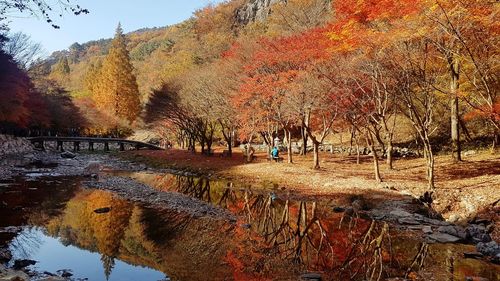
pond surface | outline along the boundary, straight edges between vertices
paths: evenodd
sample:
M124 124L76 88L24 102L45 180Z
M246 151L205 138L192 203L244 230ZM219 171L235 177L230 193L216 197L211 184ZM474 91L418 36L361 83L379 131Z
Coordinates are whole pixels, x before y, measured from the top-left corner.
M0 184L0 247L8 245L15 259L30 259L38 262L29 268L37 272L71 272L73 280L178 280L296 280L304 273L318 272L326 280L384 280L390 277L416 276L417 271L427 280L465 280L465 276L480 276L493 281L499 280L500 267L480 260L463 258L463 252L474 251L474 246L457 244L428 244L423 242L419 232L402 231L386 223L336 212L332 208L334 201L309 198L293 198L281 190L259 189L233 185L228 182L184 177L167 174L112 172L113 175L128 176L162 191L179 192L203 202L225 208L238 218L236 222L210 217L197 217L168 208L157 209L125 200L105 191L83 188L83 179L75 177L47 177L41 176L18 179Z

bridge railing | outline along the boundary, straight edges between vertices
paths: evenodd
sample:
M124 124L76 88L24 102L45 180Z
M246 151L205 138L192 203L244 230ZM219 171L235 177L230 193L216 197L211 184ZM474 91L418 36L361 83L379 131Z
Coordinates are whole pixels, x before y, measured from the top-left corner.
M125 150L125 144L131 145L137 150L143 148L155 150L164 150L161 147L147 143L131 140L112 138L104 138L82 137L56 137L49 136L45 137L36 137L28 138L35 146L43 150L45 149L45 142L57 142L56 150L64 151L64 143L73 143L73 151L80 151L80 143L88 143L88 148L90 151L94 151L94 143L100 143L104 144L104 151L110 151L109 143L114 143L118 144L120 152Z

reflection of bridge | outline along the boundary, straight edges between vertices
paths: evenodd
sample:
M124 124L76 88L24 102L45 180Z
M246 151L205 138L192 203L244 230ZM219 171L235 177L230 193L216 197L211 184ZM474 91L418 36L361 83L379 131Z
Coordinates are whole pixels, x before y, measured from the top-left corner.
M150 144L142 142L130 140L114 138L104 138L82 137L55 137L45 136L41 137L36 137L28 138L29 141L39 148L44 149L44 142L57 142L57 150L63 151L63 143L73 143L73 151L80 151L80 144L83 142L88 143L88 149L93 152L94 148L94 143L100 143L104 144L104 150L109 152L109 144L114 143L118 144L120 151L125 151L125 144L130 145L137 150L144 148L154 150L161 150L164 148Z

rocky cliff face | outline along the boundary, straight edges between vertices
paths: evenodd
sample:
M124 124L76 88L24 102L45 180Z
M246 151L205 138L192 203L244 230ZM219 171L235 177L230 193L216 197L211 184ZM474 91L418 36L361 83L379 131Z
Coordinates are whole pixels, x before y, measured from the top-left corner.
M270 6L276 3L280 2L284 2L287 0L248 0L243 6L236 11L236 22L240 25L245 25L251 22L257 21L261 21L266 19L270 12Z

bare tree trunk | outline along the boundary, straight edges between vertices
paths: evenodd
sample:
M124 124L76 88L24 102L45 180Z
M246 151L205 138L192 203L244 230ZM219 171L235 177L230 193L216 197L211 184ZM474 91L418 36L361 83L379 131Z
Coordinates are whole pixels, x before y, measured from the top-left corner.
M314 158L313 165L313 169L320 169L319 156L319 142L313 140L313 148Z
M393 168L393 140L396 127L396 122L397 116L398 115L394 114L392 128L389 128L386 121L384 119L384 128L387 139L387 152L386 150L387 159L386 159L388 167L391 171Z
M392 157L393 151L393 145L392 140L389 140L387 146L387 153L386 151L387 157L387 164L389 169L392 170L393 168L393 155Z
M225 126L224 122L220 121L219 122L221 126L221 129L224 139L226 142L227 149L228 155L226 156L231 157L232 157L233 138L234 136L233 131L230 126Z
M459 74L460 68L458 59L453 55L449 59L451 79L450 85L451 99L451 106L450 104L451 112L451 129L452 151L452 156L455 161L461 161L461 151L460 136L459 125L460 127L459 110L458 94L459 86Z
M355 137L356 153L356 164L359 165L360 163L360 153L359 140L357 136Z
M492 145L491 149L491 153L494 154L496 153L497 147L500 141L500 134L498 133L494 133Z
M466 140L467 142L471 142L472 140L472 138L468 129L467 128L467 127L463 119L464 118L461 118L459 119L460 127L465 135Z
M380 183L382 180L380 173L378 158L377 152L374 145L374 142L372 133L367 129L366 136L366 140L367 144L370 149L372 153L374 168L374 172L376 181Z
M288 159L288 163L293 163L292 154L293 156L292 149L291 132L290 130L285 129L285 135L287 139L287 149Z
M351 156L352 154L353 140L355 136L355 132L354 128L351 128L350 135L350 144L349 149L348 156Z
M202 155L206 154L205 146L205 142L203 141L200 142L201 148L201 153Z
M307 153L307 144L308 138L306 130L304 127L301 127L302 143L301 152L300 150L300 155L306 155Z
M303 146L302 145L301 155L306 155L307 153L307 147L308 139L307 126L309 125L310 113L306 113L303 121L303 125L301 126L301 130Z
M247 163L249 163L253 161L253 158L254 150L251 146L251 145L253 138L253 133L252 133L249 138L247 145L247 149L246 153L247 159Z
M434 180L434 157L430 143L428 137L425 137L424 144L424 151L426 162L427 173L428 187L429 190L433 191L435 187Z
M232 153L233 141L233 135L231 132L228 137L227 143L228 155L230 157L232 157Z

